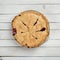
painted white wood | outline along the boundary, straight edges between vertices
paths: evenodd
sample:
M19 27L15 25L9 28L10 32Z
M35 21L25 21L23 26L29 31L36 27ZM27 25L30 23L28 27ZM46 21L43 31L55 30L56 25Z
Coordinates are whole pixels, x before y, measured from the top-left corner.
M11 29L12 27L11 28L11 23L0 23L0 29Z
M33 1L29 0L24 0L26 1L22 0L17 0L19 1L15 0L11 1L13 0L0 0L0 4L38 4L45 3L43 4L48 3L46 4L52 3L50 4L55 3L60 3L60 0L52 0L54 1L50 0L31 0Z
M9 30L5 31L0 31L0 39L14 39L12 35L12 31L7 31Z
M60 5L47 5L46 4L45 9L44 11L48 13L58 13L59 15L60 11L60 7L59 9Z
M20 47L22 48L18 47L0 47L0 56L60 56L60 51L59 53L60 49L59 47L55 47L57 48L54 47L42 47L32 48L28 49L30 48L26 48Z
M46 47L50 47L48 46L53 47L60 47L60 40L49 40L49 38L46 42L41 45L41 47L45 46ZM19 44L17 44L19 43L15 40L0 40L0 46L22 46Z
M0 15L0 23L3 22L11 22L15 16L19 14L18 12L18 14L8 15ZM55 15L44 14L47 18L49 22L60 22L60 13L59 15L55 14Z
M17 15L0 15L0 23L3 22L12 22L13 18Z
M3 60L60 60L60 57L2 57Z
M13 39L12 32L7 30L3 31L4 30L0 31L0 39ZM49 40L50 39L60 39L60 33L59 35L60 31L60 30L50 30Z
M11 23L0 23L0 30L3 29L12 29L12 27ZM50 29L60 29L60 23L49 23L50 27Z
M9 5L5 6L3 5L1 6L0 4L0 13L1 13L5 14L3 13L7 14L5 13L10 14L8 13L12 14L21 12L25 10L38 10L42 12L43 10L43 9L42 5Z
M45 3L49 4L50 2L50 4L54 3L52 4L56 3L60 3L60 0L52 0L54 1L50 0L31 0L33 1L29 0L17 0L19 1L15 0L11 1L13 0L0 0L0 4L39 4L43 3L47 4Z
M35 10L41 12L45 14L54 14L58 13L59 15L60 11L60 5L45 5L45 8L43 8L43 5L0 5L0 14L15 14L21 12L25 10Z
M58 22L59 24L60 20L60 13L58 16L57 14L51 15L47 15L46 13L46 17L47 17L49 22Z
M19 45L15 39L13 40L0 40L0 46L22 46L20 45Z

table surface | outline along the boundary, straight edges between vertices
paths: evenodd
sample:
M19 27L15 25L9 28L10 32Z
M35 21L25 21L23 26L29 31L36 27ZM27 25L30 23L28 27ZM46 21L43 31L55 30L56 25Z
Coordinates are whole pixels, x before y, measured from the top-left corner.
M60 0L0 0L0 60L60 60ZM34 10L38 11L42 13L48 18L50 25L50 34L47 42L46 42L39 47L35 48L27 49L29 48L24 48L17 43L14 39L12 35L11 28L11 22L14 17L15 16L19 14L21 12L25 10Z

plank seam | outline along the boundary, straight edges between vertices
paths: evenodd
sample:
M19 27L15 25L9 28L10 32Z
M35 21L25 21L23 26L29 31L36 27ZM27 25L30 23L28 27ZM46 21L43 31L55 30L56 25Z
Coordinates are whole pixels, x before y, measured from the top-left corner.
M12 3L8 4L1 4L0 2L0 5L60 5L60 3L35 3L31 4L33 3L27 4L26 3L24 4L20 3L22 4L10 4Z
M60 57L60 56L0 56L1 57Z
M41 47L36 47L39 48L60 48L60 46L39 46ZM0 46L1 47L16 47L23 48L25 47L19 46ZM35 49L33 48L32 48L30 49Z

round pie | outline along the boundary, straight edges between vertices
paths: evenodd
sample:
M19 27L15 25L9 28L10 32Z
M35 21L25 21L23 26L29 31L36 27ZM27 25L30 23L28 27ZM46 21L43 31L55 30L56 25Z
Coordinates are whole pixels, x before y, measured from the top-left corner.
M16 16L15 17L12 22L12 32L14 37L17 41L17 42L23 46L30 48L39 46L40 45L47 40L47 38L49 35L49 25L48 21L45 16L41 13L33 10L30 10L22 12L18 15Z

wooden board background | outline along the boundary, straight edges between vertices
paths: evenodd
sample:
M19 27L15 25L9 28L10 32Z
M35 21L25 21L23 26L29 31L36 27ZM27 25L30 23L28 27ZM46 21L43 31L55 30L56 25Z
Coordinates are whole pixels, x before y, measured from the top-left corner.
M60 0L0 0L0 60L60 60ZM15 16L21 12L25 10L36 10L43 13L48 19L50 24L50 35L47 42L40 46L40 47L28 49L29 48L24 48L17 43L14 39L12 35L11 28L11 22L14 17Z

